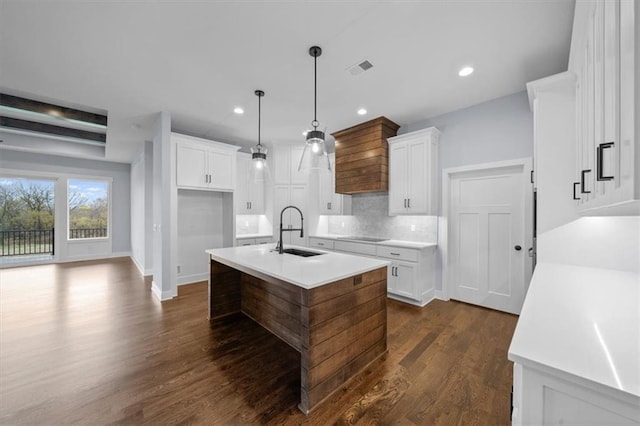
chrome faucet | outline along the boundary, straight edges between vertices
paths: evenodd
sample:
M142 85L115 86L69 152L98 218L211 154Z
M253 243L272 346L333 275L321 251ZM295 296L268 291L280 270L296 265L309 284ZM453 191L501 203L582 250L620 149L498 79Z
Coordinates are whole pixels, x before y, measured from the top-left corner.
M300 231L300 238L304 238L303 225L303 215L300 209L292 205L290 205L283 208L280 214L280 221L279 240L277 249L278 249L279 254L283 254L283 241L282 239L284 231L290 232L295 231ZM300 213L301 223L301 227L296 229L289 228L287 229L283 229L283 214L288 208L292 208L296 210Z

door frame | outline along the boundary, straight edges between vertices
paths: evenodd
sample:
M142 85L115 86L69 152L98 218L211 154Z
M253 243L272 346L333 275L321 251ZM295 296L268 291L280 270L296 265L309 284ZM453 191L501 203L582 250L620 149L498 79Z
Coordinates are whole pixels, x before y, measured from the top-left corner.
M449 213L451 209L451 183L454 176L460 174L471 172L487 171L518 167L522 167L522 187L524 199L524 233L525 237L524 246L528 258L528 247L533 247L533 185L530 180L532 169L532 157L516 159L442 169L442 211L438 227L440 252L442 257L442 299L449 301L452 293L449 283L449 260L448 249L451 245L449 239L450 232L449 225ZM524 272L524 293L526 297L533 270L533 261L525 261Z

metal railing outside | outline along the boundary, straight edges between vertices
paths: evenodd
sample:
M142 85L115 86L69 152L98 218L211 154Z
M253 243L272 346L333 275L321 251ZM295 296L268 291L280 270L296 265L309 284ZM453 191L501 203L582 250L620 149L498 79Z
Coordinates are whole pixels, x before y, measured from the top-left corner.
M77 239L98 238L104 238L108 237L107 232L107 228L77 228L75 229L69 229L69 239Z
M54 228L49 229L29 230L10 230L0 231L0 256L14 256L38 254L54 254L54 237L55 235Z

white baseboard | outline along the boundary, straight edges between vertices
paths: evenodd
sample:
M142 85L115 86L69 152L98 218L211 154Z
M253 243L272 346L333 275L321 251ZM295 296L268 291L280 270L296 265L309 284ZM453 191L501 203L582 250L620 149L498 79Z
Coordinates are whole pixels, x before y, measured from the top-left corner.
M160 301L164 301L172 299L174 297L173 293L169 291L163 292L160 289L155 282L156 281L152 281L151 290L154 296Z
M140 263L136 260L134 256L130 256L130 257L132 261L135 265L139 272L144 276L149 276L153 274L152 270L150 269L144 269Z
M128 251L126 252L117 252L88 255L69 257L62 259L58 259L56 263L66 263L84 261L105 259L123 257L127 257L131 258L132 253Z
M449 297L445 297L444 291L442 290L435 290L435 298L441 300L445 301L449 301L450 299Z
M178 276L177 281L177 285L179 286L183 285L190 284L202 281L206 281L209 279L209 275L206 273L203 273L199 274L195 274L180 276Z
M387 293L387 297L391 299L410 304L419 307L423 307L430 303L435 298L431 298L426 300L422 302L397 295L389 293Z

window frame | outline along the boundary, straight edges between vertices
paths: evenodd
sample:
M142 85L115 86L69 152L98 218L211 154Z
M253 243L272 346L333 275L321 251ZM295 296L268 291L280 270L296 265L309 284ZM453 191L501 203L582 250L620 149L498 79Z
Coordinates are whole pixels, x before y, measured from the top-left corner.
M74 244L92 242L102 242L111 241L112 235L112 209L113 199L112 195L113 179L109 177L90 176L86 176L68 176L66 179L66 188L65 207L66 213L65 217L66 221L65 237L67 244ZM71 217L69 205L70 195L71 195L70 186L71 181L99 182L107 184L107 231L105 237L77 238L70 238L70 227Z

